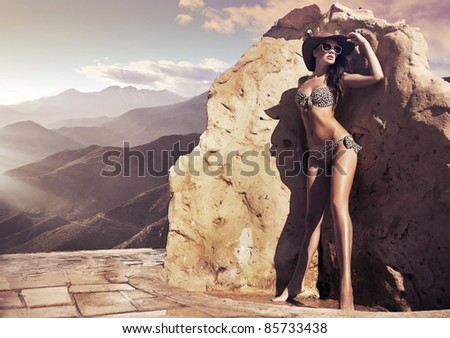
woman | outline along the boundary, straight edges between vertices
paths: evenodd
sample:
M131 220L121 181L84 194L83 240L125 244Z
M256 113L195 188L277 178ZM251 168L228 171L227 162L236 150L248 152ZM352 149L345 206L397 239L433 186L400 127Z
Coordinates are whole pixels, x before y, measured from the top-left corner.
M300 78L295 100L300 112L305 132L309 158L307 165L307 202L305 222L305 232L295 271L282 294L272 300L278 302L293 298L304 290L304 277L312 257L318 246L325 205L329 196L334 226L336 246L340 270L340 288L339 309L354 310L351 276L352 224L349 213L349 197L357 162L357 153L361 148L338 121L334 117L336 105L343 99L343 87L357 88L374 84L383 80L384 76L380 63L367 40L360 33L352 32L346 36L340 35L325 35L307 38L302 46L304 62L309 70L313 71L313 75ZM352 53L357 44L369 61L370 75L352 74L345 72L347 63L346 57Z

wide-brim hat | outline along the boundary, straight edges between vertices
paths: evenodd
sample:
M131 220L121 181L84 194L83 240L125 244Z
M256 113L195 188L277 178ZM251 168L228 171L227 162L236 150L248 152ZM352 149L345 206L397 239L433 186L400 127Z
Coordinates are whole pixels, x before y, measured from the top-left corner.
M311 36L305 39L302 46L302 52L304 61L306 66L310 71L314 71L315 66L315 62L313 54L313 50L318 46L324 41L330 39L336 41L342 48L342 52L341 54L345 57L351 54L356 46L352 42L348 41L346 36L342 35L323 34L318 36Z

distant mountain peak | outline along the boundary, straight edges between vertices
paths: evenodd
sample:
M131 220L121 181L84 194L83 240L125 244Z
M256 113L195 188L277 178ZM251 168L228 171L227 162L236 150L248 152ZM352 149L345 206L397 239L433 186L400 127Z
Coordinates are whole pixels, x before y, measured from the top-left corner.
M116 91L121 89L121 87L117 85L113 85L115 86L110 86L101 90L100 92L105 92Z
M32 129L39 130L48 130L39 124L30 120L26 120L28 121L22 121L11 124L4 127L1 129L7 130L11 130L18 129L23 130L27 129L28 130Z
M67 90L62 92L59 94L57 95L71 95L75 94L78 95L78 94L82 94L81 92L73 88L71 88Z
M139 90L135 87L131 86L126 86L128 87L124 87L121 89L128 90L134 90L132 91Z

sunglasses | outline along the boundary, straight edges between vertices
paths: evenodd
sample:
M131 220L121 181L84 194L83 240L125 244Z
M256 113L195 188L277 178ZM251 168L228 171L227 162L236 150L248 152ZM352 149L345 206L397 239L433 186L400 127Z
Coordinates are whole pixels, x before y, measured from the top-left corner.
M330 52L332 50L334 51L336 55L337 55L341 54L342 50L342 47L338 45L333 46L328 43L325 43L325 42L321 44L321 47L324 52Z

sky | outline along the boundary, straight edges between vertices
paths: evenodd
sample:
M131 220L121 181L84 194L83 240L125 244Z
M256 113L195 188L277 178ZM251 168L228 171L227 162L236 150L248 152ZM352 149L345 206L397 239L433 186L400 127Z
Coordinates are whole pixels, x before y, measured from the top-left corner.
M111 85L128 86L157 90L166 89L187 97L197 95L209 89L215 77L237 62L241 55L279 19L293 9L316 3L325 13L335 1L330 0L157 0L0 0L0 106L57 94L71 88L84 92L99 91ZM351 9L360 7L372 10L375 16L391 22L403 19L411 26L419 27L429 45L429 58L431 71L438 76L450 76L450 39L449 0L383 0L379 1L359 0L340 1Z

